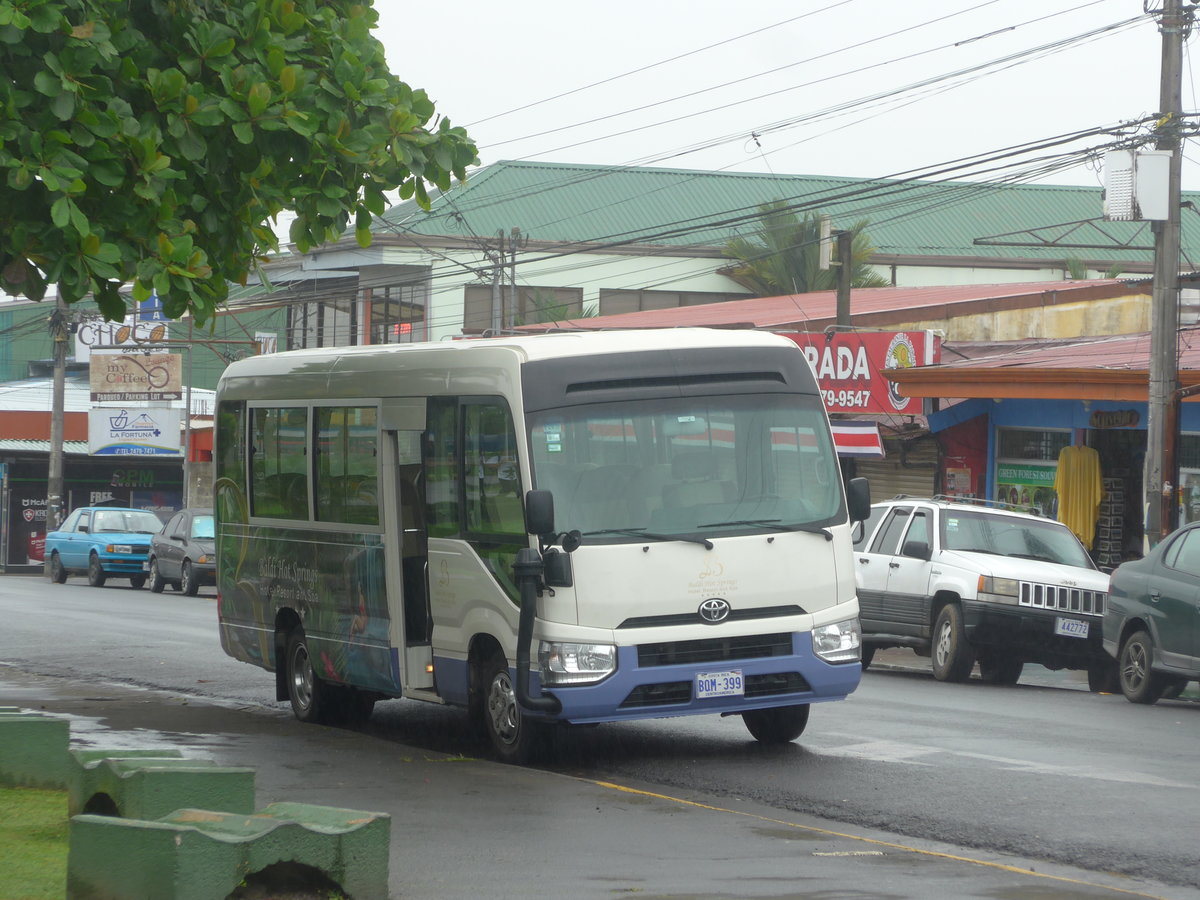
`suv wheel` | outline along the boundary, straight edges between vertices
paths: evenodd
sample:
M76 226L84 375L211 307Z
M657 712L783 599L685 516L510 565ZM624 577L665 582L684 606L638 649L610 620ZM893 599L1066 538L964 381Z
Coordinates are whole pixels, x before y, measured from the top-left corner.
M987 683L1002 685L1013 685L1017 683L1023 671L1024 662L1018 658L989 654L980 658L979 662L981 679Z
M960 608L954 604L948 604L941 609L934 627L931 654L932 668L934 676L938 681L960 682L968 680L975 662L975 653L967 641Z

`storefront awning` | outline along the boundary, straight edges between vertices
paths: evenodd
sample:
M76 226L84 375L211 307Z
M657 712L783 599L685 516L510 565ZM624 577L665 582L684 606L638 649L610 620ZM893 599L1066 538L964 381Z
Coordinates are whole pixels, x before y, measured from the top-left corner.
M836 449L839 456L872 459L884 459L885 452L877 423L869 421L840 420L831 422Z

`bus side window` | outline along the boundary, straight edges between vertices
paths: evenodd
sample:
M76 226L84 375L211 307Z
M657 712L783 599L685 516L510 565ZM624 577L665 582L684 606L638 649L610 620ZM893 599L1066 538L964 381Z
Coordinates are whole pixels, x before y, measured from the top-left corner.
M464 404L464 442L466 470L464 476L466 526L470 531L494 534L524 535L524 521L516 439L511 417L506 407L500 402L469 402Z
M306 466L308 437L307 426L307 410L303 408L255 408L253 412L253 438L254 452L252 468L251 509L254 516L305 520L309 519Z

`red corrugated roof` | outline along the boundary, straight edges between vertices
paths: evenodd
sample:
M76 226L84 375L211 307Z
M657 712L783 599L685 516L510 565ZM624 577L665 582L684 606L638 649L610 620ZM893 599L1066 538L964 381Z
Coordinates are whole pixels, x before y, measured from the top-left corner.
M922 287L854 288L850 300L853 325L882 327L915 319L936 320L991 310L1031 307L1144 294L1149 295L1149 282L1130 283L1114 279ZM806 331L821 330L836 323L837 299L835 291L823 291L560 321L555 323L526 326L517 330L655 328L690 326L721 327L744 327Z

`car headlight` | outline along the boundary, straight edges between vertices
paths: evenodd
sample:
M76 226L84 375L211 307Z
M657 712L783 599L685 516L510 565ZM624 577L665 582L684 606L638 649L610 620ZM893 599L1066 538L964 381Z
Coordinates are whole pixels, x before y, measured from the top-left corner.
M978 582L977 596L979 600L1014 605L1018 603L1020 588L1019 580L1008 578L1000 578L980 575Z
M861 638L861 628L858 618L820 626L812 630L812 642L815 655L822 660L833 663L858 662L860 658Z
M131 554L135 552L132 545L126 545L110 544L106 546L106 552L113 554Z
M210 561L208 554L202 554L196 560L197 564L208 564Z
M597 683L616 670L617 651L615 645L540 641L538 656L543 686Z

